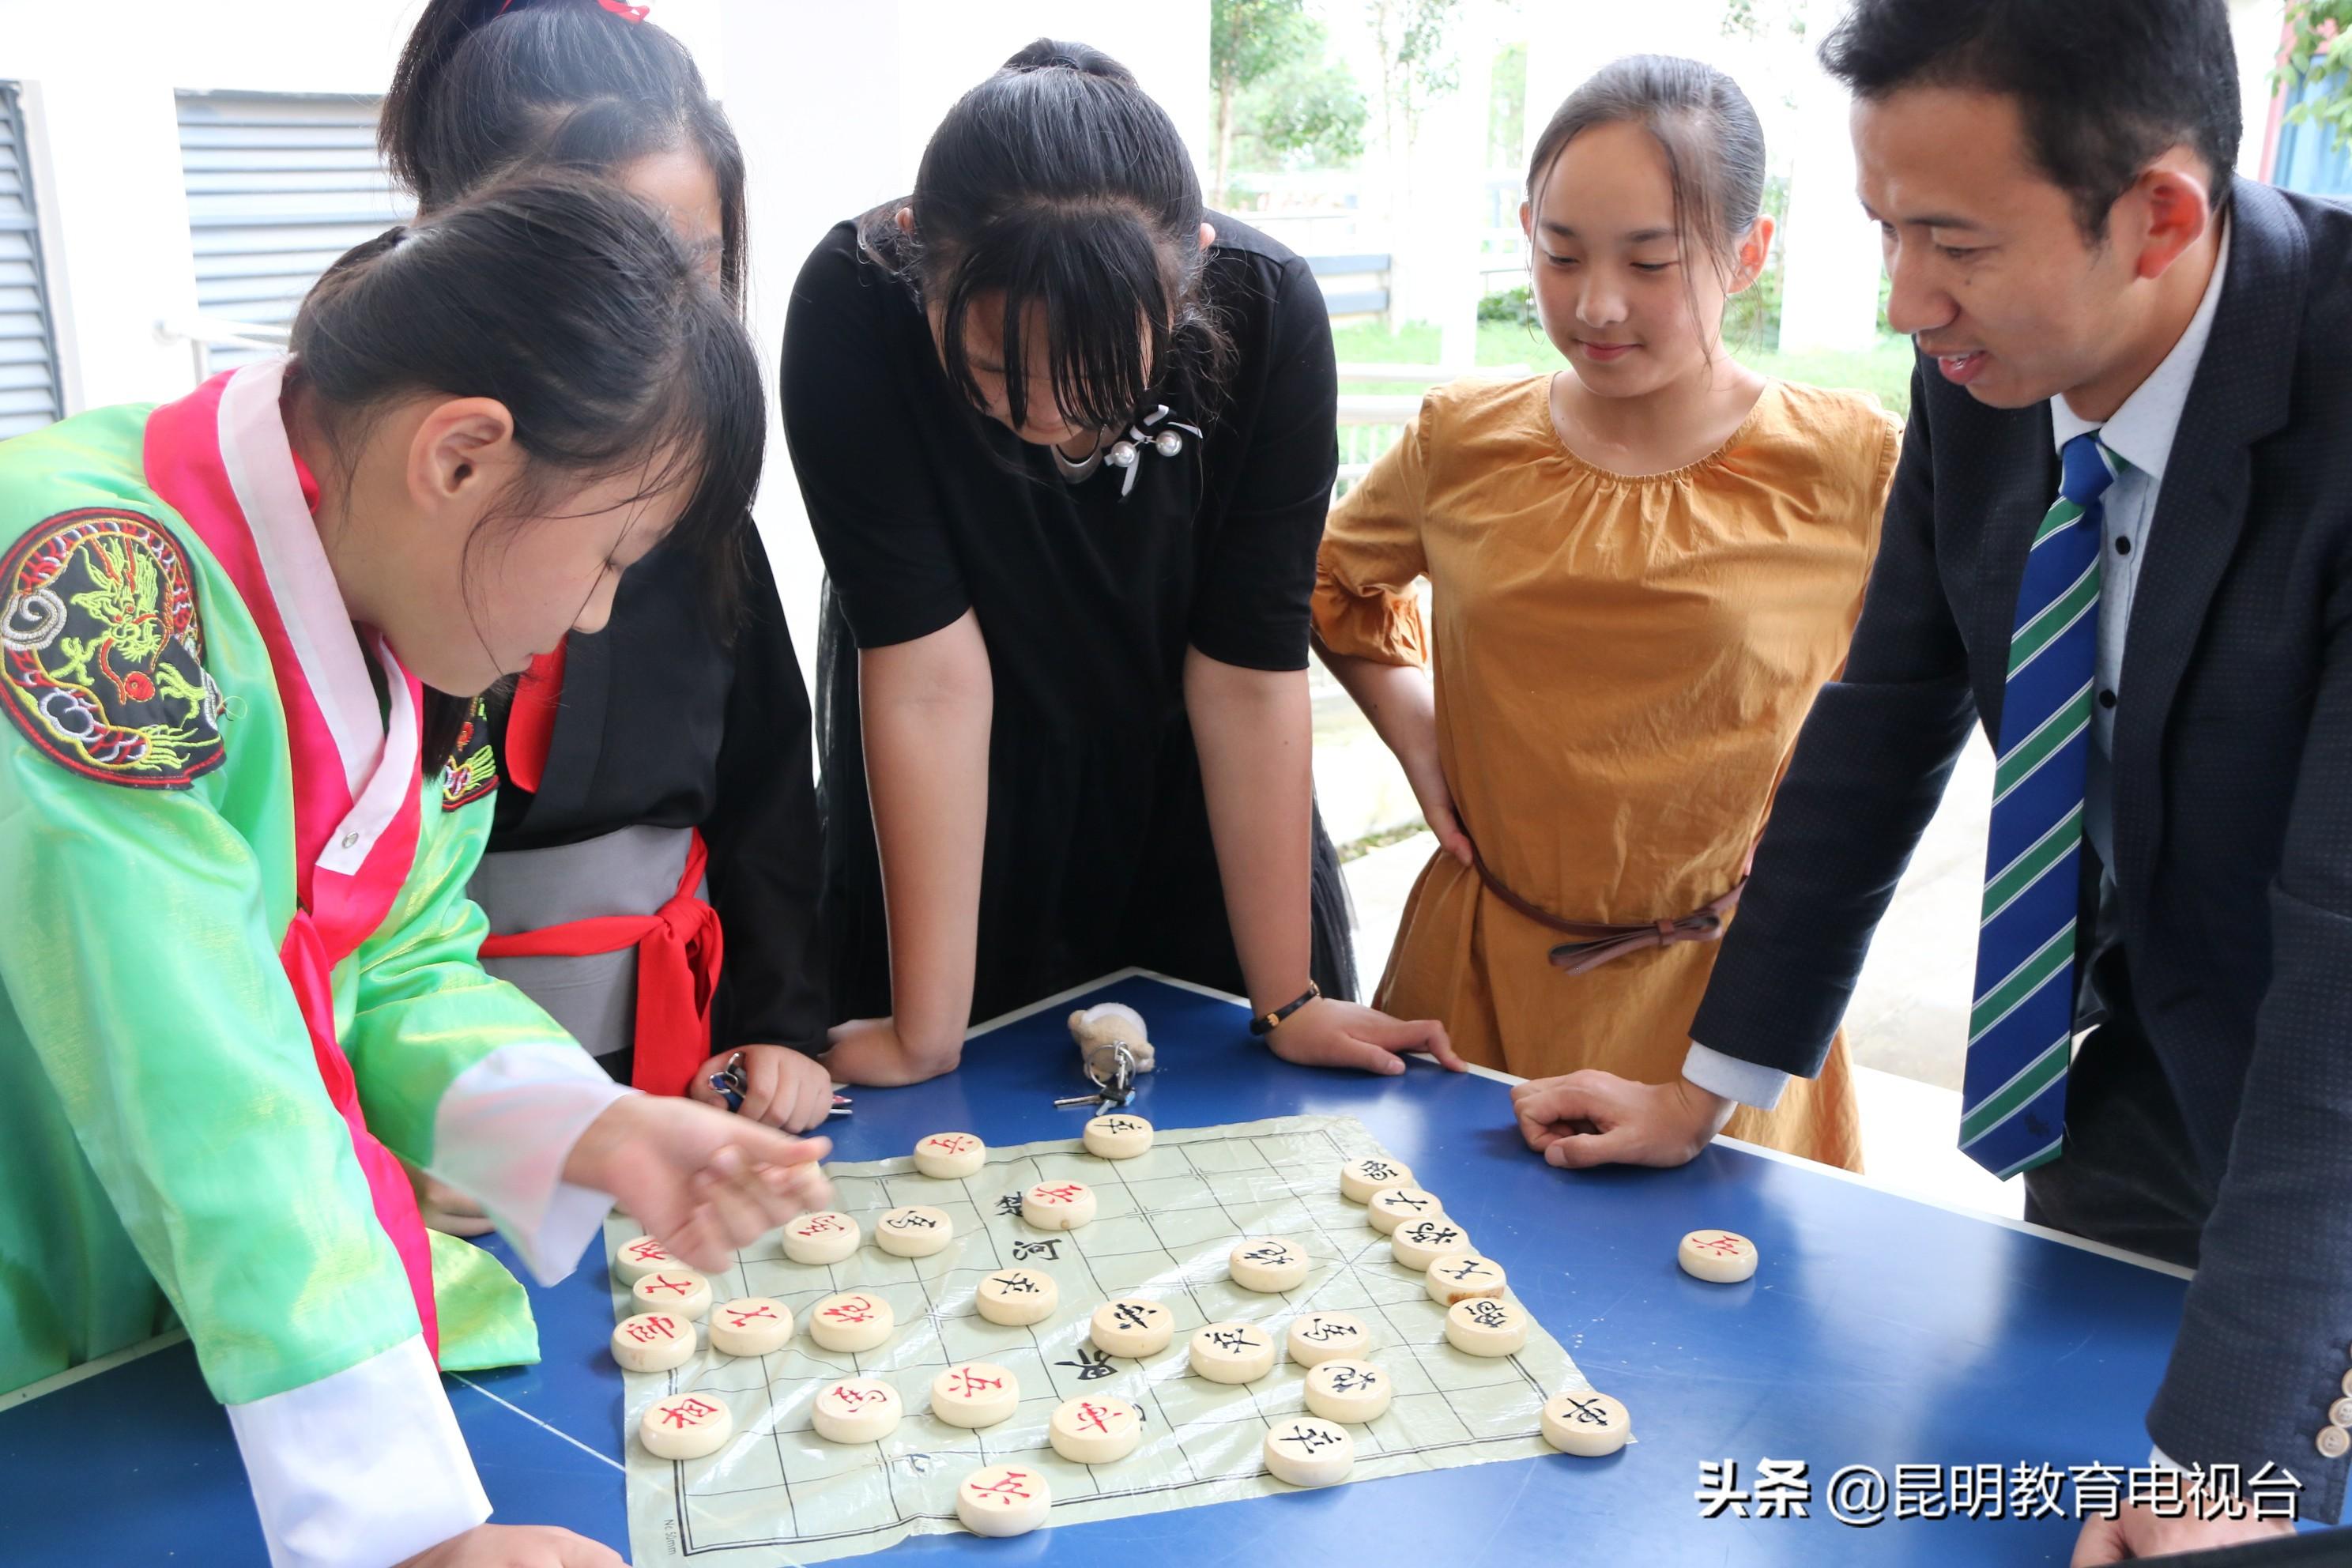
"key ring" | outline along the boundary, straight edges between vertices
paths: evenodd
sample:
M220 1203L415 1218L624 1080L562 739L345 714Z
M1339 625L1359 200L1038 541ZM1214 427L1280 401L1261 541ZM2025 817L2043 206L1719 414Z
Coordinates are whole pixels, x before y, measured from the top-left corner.
M1085 1062L1086 1076L1101 1092L1102 1102L1107 1105L1122 1106L1132 1099L1135 1075L1135 1060L1129 1047L1124 1042L1113 1041L1087 1051Z
M723 1068L709 1078L709 1086L722 1096L730 1112L740 1112L748 1080L742 1067L744 1053L740 1049L730 1053ZM829 1117L853 1115L853 1100L850 1096L835 1091L828 1112Z
M711 1088L722 1095L730 1112L740 1112L743 1102L746 1079L742 1068L743 1053L739 1049L730 1054L722 1070L710 1076L709 1081Z

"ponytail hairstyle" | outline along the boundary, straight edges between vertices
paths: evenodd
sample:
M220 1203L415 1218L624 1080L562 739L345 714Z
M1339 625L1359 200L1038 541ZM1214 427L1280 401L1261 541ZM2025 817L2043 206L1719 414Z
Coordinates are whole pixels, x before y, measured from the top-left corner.
M663 545L696 552L716 577L733 569L761 467L765 414L758 357L733 310L659 213L606 181L544 173L491 187L361 245L336 262L303 300L292 331L289 387L307 395L331 452L349 475L372 421L397 402L416 396L490 397L509 410L526 470L492 505L466 546L468 584L475 550L493 534L567 525L560 511L568 493L625 472L638 476L629 505L684 488L689 499ZM473 695L427 694L425 760L428 773L444 763Z
M1760 215L1767 176L1765 137L1750 102L1732 77L1706 64L1675 56L1643 55L1622 58L1601 68L1570 95L1537 138L1528 172L1527 200L1538 211L1559 155L1579 133L1600 125L1629 122L1645 130L1660 148L1666 163L1677 232L1686 253L1695 248L1705 255L1727 285L1738 269L1738 249Z
M378 143L387 167L429 213L507 174L545 165L610 176L643 157L684 149L698 153L713 173L721 215L720 279L728 297L740 307L746 271L744 163L740 145L684 45L651 23L631 21L593 0L430 0L401 54L379 121Z
M1223 385L1232 346L1202 297L1203 197L1192 160L1172 121L1120 63L1085 45L1037 39L955 103L926 145L911 197L871 212L861 224L866 249L894 268L940 321L942 363L950 384L976 408L986 403L967 360L964 321L980 299L1001 294L1005 398L1014 428L1027 424L1030 366L1023 323L1032 305L1042 310L1050 385L1065 416L1102 429L1122 426L1148 405L1152 389L1181 379L1205 405ZM911 234L897 227L899 206L912 207Z

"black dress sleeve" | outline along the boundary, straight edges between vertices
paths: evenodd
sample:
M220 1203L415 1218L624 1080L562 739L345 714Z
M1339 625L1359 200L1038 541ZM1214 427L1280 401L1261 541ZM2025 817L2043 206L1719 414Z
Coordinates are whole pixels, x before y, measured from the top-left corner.
M714 1050L767 1042L818 1053L827 1047L829 957L817 910L823 877L821 835L813 765L811 710L807 691L765 552L755 535L749 542L743 604L716 772L716 799L702 829L711 852L708 870L711 900L721 920L725 946Z
M1293 256L1271 269L1272 300L1261 342L1241 343L1245 368L1254 352L1265 357L1254 418L1234 433L1244 440L1195 597L1188 630L1191 646L1222 663L1282 672L1306 668L1317 555L1337 469L1336 371L1328 310L1306 262Z
M930 471L920 451L909 372L922 368L912 354L929 352L928 328L905 287L877 262L861 259L853 226L845 223L829 233L812 254L796 281L788 312L782 370L782 426L814 537L856 643L869 648L914 640L953 623L971 603L932 489Z

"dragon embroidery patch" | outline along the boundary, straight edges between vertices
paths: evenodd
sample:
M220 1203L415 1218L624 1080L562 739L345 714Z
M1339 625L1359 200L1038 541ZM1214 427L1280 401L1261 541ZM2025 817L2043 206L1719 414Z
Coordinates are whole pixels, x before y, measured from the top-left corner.
M478 697L458 735L442 778L442 803L444 811L456 811L493 792L500 782L492 744L486 700Z
M90 778L140 788L181 789L224 761L221 691L203 667L204 644L193 567L180 545L154 521L132 512L94 507L58 513L32 529L0 562L0 708L37 749L63 766Z

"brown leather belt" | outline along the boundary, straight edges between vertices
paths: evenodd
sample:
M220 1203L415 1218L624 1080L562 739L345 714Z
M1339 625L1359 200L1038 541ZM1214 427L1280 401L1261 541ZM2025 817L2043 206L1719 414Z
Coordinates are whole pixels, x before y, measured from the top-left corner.
M1748 879L1745 874L1727 893L1686 915L1647 922L1621 924L1565 921L1515 893L1496 877L1473 844L1472 863L1485 888L1517 913L1572 940L1552 947L1549 962L1570 974L1580 974L1634 952L1685 942L1714 942L1720 939L1726 917L1738 904Z

